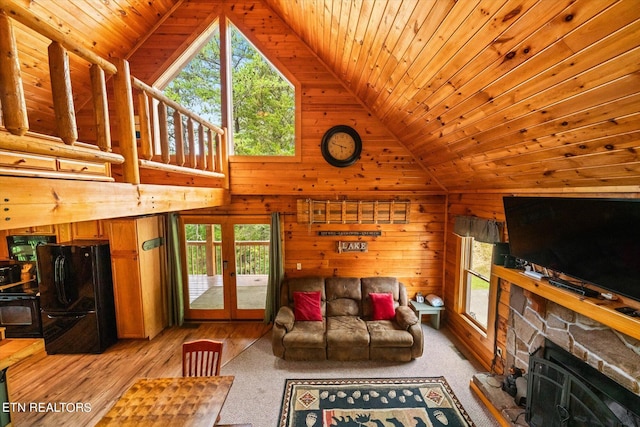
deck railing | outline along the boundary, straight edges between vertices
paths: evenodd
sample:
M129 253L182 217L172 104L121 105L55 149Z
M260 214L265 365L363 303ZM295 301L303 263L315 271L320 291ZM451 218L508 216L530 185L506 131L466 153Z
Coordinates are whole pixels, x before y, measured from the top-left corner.
M46 22L38 19L25 9L13 2L0 0L0 69L0 79L3 83L0 98L4 131L0 131L0 149L32 154L59 157L75 160L122 164L124 182L140 184L140 168L154 169L172 172L223 179L223 188L229 189L226 133L224 129L212 124L166 97L161 91L144 83L130 75L128 61L116 58L113 63L97 55ZM13 19L51 40L48 51L53 106L58 130L58 137L29 132L29 121L22 82L18 50L13 28ZM69 68L69 52L92 64L89 72L94 115L95 143L79 142ZM118 153L112 153L110 126L111 115L108 108L107 73L112 78L114 89L112 103L118 131ZM140 118L140 154L137 145L135 115ZM170 148L170 135L174 138L175 156ZM173 125L167 118L169 110L173 111ZM139 101L134 105L134 91ZM185 120L187 130L182 129Z
M206 241L194 241L190 240L186 242L187 262L188 275L213 275L222 274L222 268L221 241L215 241L208 245ZM269 275L269 241L235 241L235 248L236 270L237 275Z

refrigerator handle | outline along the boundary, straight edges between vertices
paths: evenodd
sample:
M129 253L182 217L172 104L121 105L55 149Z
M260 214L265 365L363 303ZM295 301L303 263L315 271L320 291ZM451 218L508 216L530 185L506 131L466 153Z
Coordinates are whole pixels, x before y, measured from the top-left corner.
M46 314L48 319L55 319L70 318L79 319L83 318L87 316L87 314L57 314L59 315L53 314Z
M69 302L66 296L65 283L65 257L62 255L58 255L55 262L54 283L55 285L57 298L60 303L66 306Z

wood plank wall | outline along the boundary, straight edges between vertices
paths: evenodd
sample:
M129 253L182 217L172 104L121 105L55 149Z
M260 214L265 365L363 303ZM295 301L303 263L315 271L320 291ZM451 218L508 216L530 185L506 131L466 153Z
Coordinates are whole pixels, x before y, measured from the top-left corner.
M260 197L245 196L232 198L231 206L192 211L184 213L220 215L268 215L272 212L280 212L283 221L285 273L289 278L310 275L358 277L375 276L394 276L407 286L408 295L412 297L420 290L424 295L431 293L442 294L445 207L444 196L412 197L411 201L410 224L398 224L359 225L355 224L305 224L297 222L296 206L298 198L294 196ZM336 246L338 241L368 241L368 252L337 253ZM318 231L380 231L382 236L318 236ZM296 270L299 262L302 269Z

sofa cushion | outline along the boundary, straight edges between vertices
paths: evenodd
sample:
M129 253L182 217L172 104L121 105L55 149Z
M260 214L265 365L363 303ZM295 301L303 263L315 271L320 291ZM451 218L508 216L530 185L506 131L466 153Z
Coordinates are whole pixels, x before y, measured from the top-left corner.
M395 321L397 322L401 329L407 329L411 326L420 322L416 314L413 310L406 306L400 306L396 308L396 312Z
M326 348L325 331L325 321L320 322L296 322L292 330L283 337L283 343L286 348Z
M353 316L335 316L326 318L327 324L327 342L330 347L365 347L369 345L369 334L366 323L360 318Z
M371 319L373 310L372 309L371 299L369 295L371 293L391 293L394 301L394 308L401 304L400 299L400 290L399 283L395 277L370 277L361 279L362 287L362 316L366 319Z
M362 296L360 282L360 278L352 278L332 277L326 279L325 283L326 299L326 316L358 316L360 313L360 308Z
M284 328L288 332L292 330L295 323L295 316L293 311L289 306L285 306L280 308L274 320L275 324Z
M395 318L395 308L392 293L373 293L372 291L369 295L371 299L372 309L372 320L391 320Z
M320 291L305 292L297 291L293 293L295 312L295 321L322 321L321 302L321 296Z
M411 334L405 330L401 329L395 322L387 320L381 320L379 321L368 321L367 326L370 337L371 347L411 347L413 344L413 338Z
M322 315L325 316L325 306L326 296L325 292L324 277L308 276L309 277L292 278L286 279L281 288L281 306L287 306L294 307L293 292L306 292L319 291L321 294L321 305Z

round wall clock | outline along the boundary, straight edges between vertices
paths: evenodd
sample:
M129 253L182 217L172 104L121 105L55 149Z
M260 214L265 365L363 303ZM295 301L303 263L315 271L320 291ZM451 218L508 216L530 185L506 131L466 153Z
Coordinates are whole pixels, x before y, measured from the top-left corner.
M329 129L322 138L321 147L322 154L325 160L330 164L337 167L346 167L352 165L359 159L362 149L362 142L360 137L356 130L349 126L343 125L338 125Z

